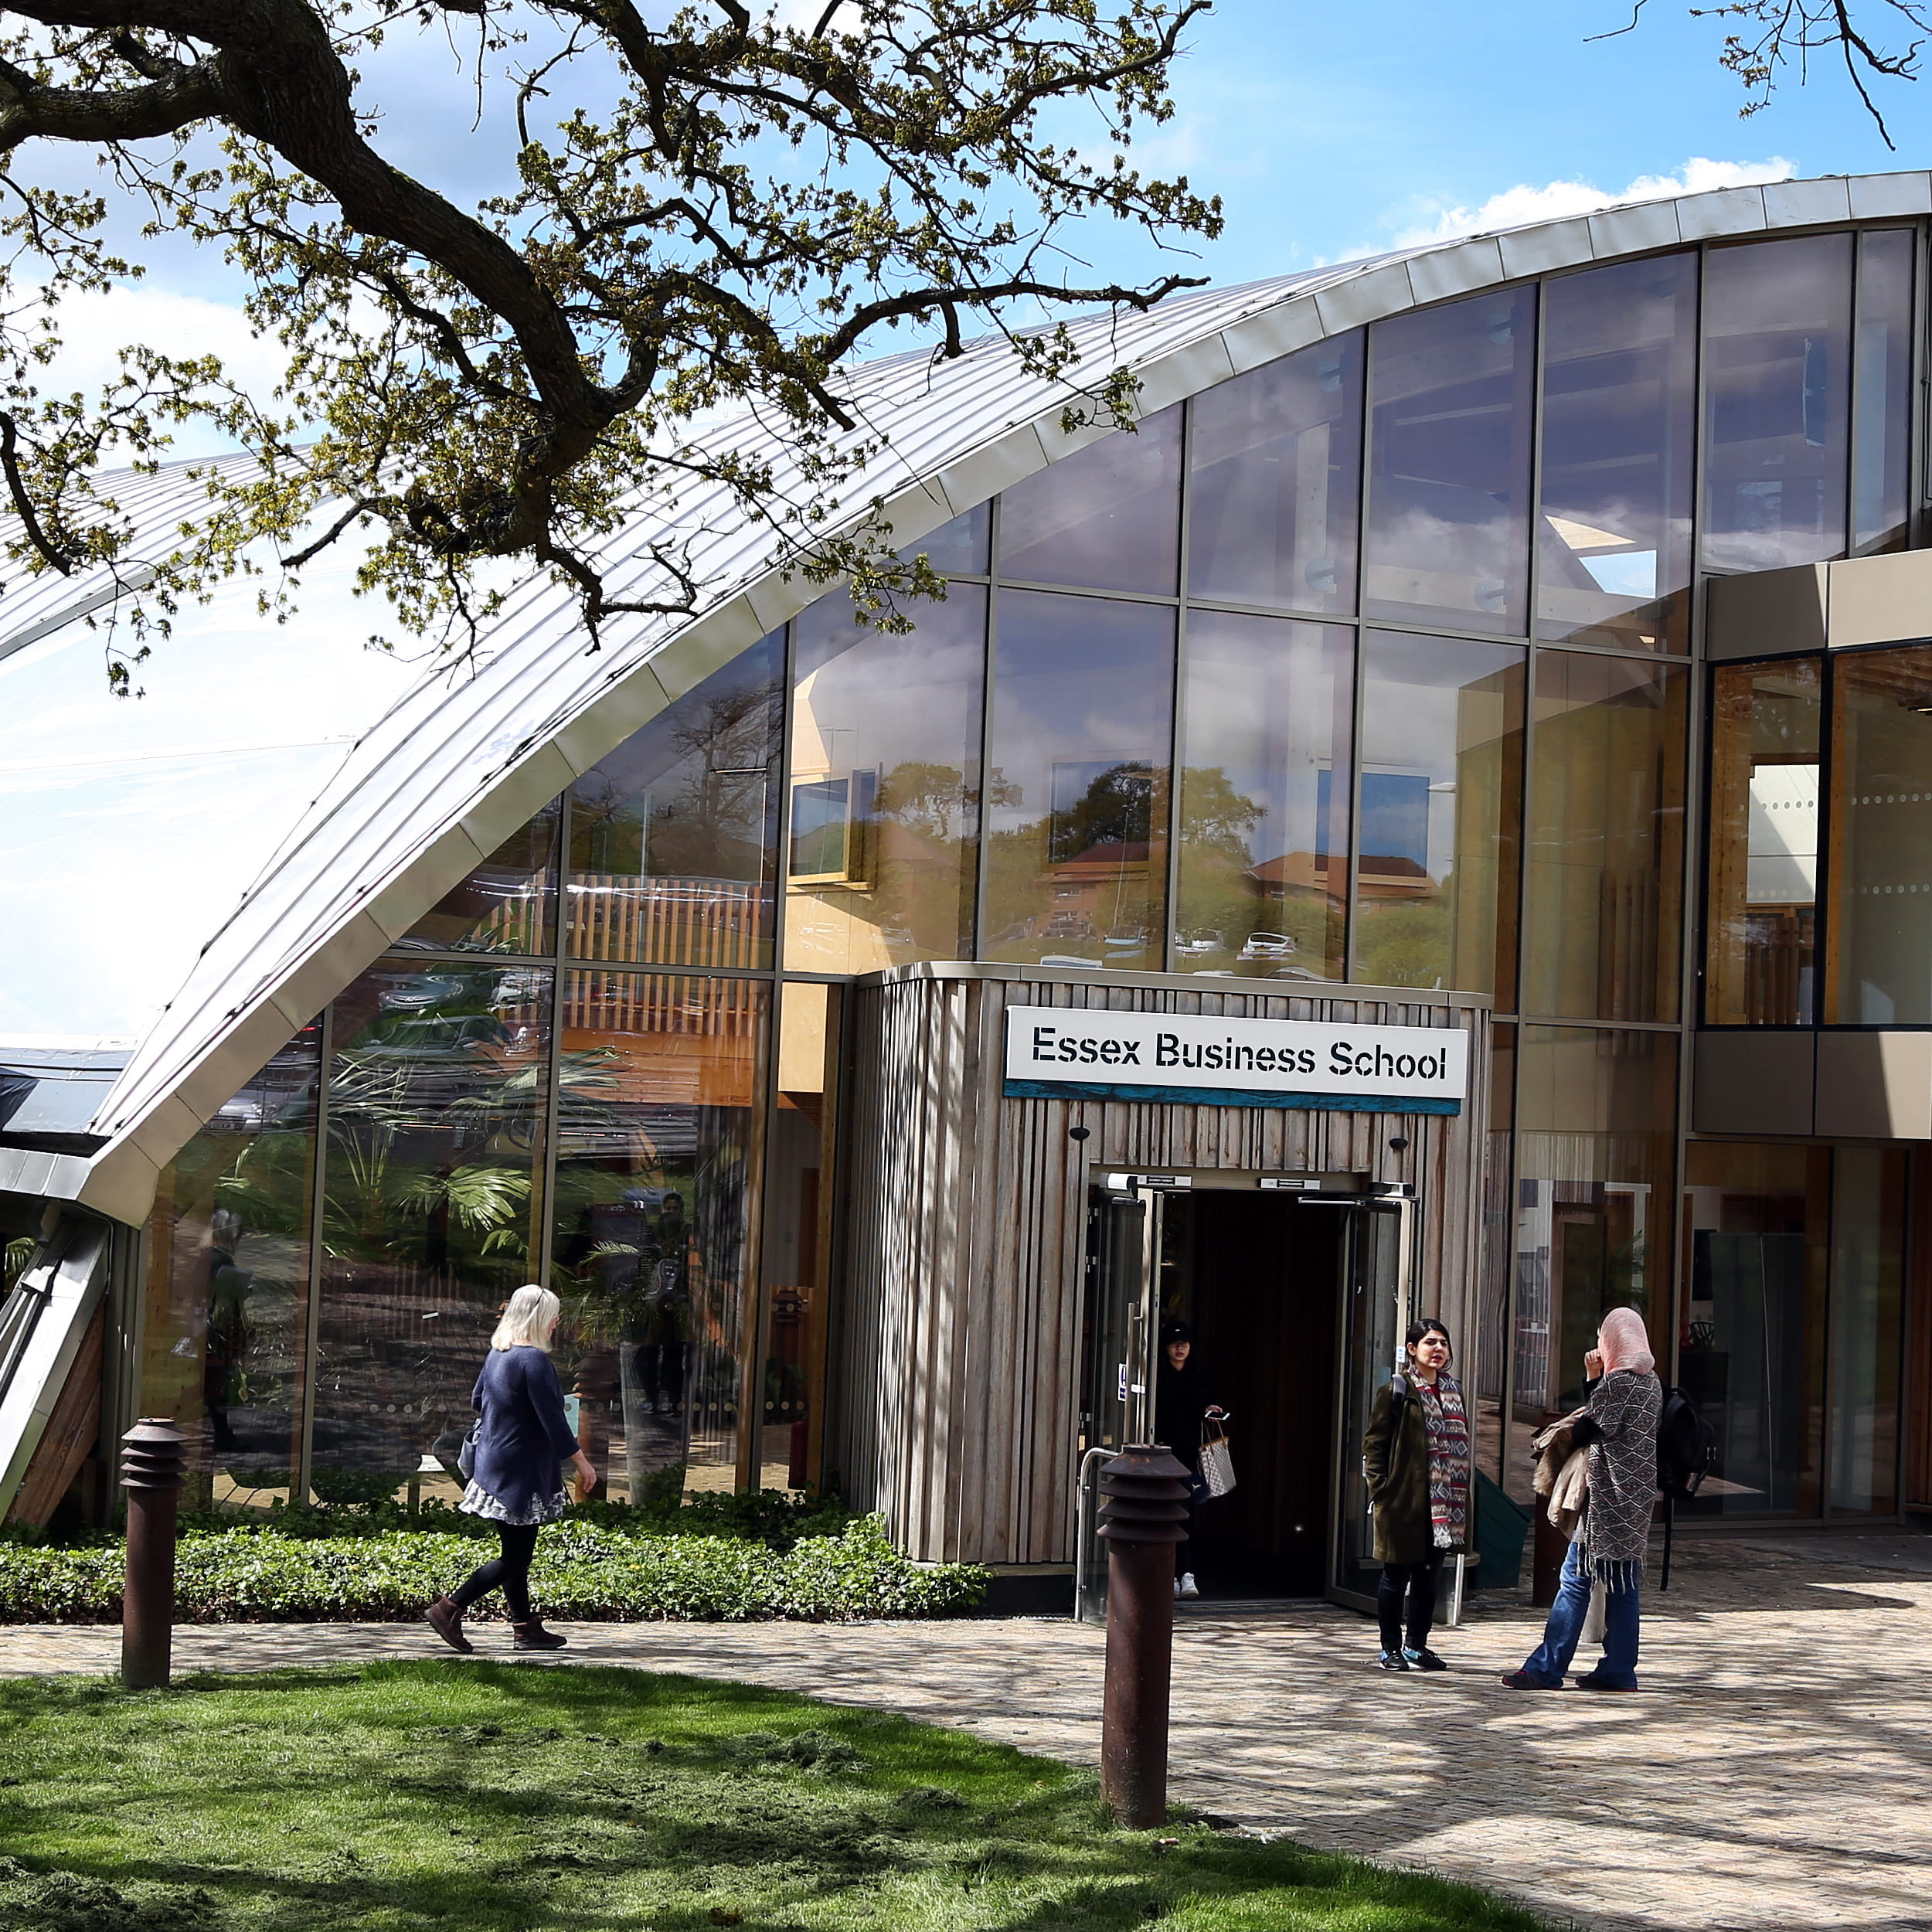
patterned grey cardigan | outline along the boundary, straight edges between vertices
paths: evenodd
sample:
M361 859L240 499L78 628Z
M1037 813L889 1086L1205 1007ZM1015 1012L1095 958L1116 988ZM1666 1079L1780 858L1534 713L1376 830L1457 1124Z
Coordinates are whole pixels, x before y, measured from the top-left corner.
M1590 1388L1586 1407L1590 1434L1587 1504L1577 1538L1594 1572L1614 1593L1638 1587L1658 1492L1656 1439L1662 1400L1662 1385L1655 1374L1621 1369L1604 1376Z

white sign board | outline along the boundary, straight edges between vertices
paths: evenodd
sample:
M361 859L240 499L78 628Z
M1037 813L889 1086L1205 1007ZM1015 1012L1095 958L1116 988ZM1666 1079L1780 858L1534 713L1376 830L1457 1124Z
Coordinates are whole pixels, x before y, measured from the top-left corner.
M1097 1097L1355 1111L1458 1113L1467 1092L1468 1036L1461 1029L1124 1012L1097 1009L1015 1006L1008 1009L1005 1090L1009 1095L1047 1097L1084 1093Z

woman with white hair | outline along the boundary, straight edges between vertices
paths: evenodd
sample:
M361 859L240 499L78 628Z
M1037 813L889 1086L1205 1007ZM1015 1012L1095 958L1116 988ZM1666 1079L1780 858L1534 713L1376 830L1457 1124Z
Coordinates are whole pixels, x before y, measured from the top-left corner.
M574 1464L582 1494L597 1481L595 1469L577 1444L556 1371L547 1351L561 1311L558 1297L538 1284L518 1287L503 1310L473 1393L472 1405L480 1415L472 1464L460 1509L495 1524L500 1540L500 1554L424 1611L424 1617L450 1647L467 1654L474 1648L461 1628L465 1611L490 1591L501 1587L512 1617L514 1647L520 1650L555 1650L568 1640L546 1629L530 1606L529 1574L540 1527L561 1515L566 1505L563 1464L566 1459Z

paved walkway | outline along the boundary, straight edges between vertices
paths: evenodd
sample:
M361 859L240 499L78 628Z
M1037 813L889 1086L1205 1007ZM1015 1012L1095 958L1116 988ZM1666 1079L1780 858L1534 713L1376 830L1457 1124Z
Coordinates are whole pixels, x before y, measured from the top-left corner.
M1177 1629L1174 1794L1231 1823L1470 1879L1518 1896L1564 1922L1625 1932L1754 1932L1781 1927L1932 1928L1932 1537L1681 1542L1672 1591L1646 1617L1645 1695L1510 1694L1495 1682L1532 1645L1539 1618L1522 1603L1492 1604L1440 1645L1456 1667L1444 1676L1386 1678L1370 1669L1373 1641L1362 1618L1323 1605L1192 1610ZM1097 1756L1101 1634L1068 1622L1015 1620L837 1626L572 1625L570 1658L743 1679L934 1719L1075 1761ZM411 1626L195 1626L177 1633L179 1668L230 1668L431 1652ZM112 1669L119 1639L112 1628L0 1628L0 1673Z

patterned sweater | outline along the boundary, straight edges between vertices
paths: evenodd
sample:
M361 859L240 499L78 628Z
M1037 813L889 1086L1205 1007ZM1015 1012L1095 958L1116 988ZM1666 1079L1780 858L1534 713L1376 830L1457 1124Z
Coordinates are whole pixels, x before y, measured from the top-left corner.
M1585 1408L1595 1437L1588 1448L1588 1503L1577 1536L1594 1572L1614 1589L1634 1587L1641 1567L1658 1492L1656 1440L1662 1400L1662 1386L1655 1374L1619 1369L1590 1386Z

